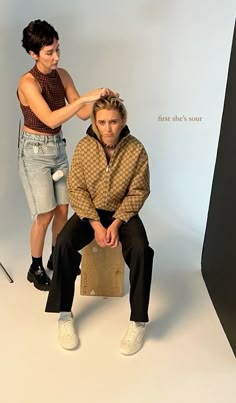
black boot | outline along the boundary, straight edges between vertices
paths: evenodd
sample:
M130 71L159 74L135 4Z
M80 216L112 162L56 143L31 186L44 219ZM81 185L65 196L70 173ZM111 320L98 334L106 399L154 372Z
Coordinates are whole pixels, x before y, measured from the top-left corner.
M50 285L50 281L51 281L42 265L35 268L31 265L27 275L27 280L35 285L34 286L34 287L40 290L45 291L49 291Z

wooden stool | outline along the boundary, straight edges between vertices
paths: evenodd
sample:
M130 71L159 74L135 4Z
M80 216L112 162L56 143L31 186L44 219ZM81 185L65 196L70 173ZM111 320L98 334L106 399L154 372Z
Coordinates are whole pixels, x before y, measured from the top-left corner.
M97 296L118 297L123 295L124 289L124 269L125 265L121 250L121 244L117 248L99 247L94 239L91 243L82 249L81 272L80 294L86 296Z

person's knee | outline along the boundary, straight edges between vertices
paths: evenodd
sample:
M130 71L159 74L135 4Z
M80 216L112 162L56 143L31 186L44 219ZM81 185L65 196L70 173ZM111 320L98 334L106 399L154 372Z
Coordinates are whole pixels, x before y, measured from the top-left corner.
M70 229L66 224L65 226L59 234L56 241L54 252L55 265L59 265L62 272L72 273L76 277L78 273L79 264L80 264L81 257L76 247L76 242Z
M56 218L60 220L66 220L68 215L68 205L60 205L55 208L54 213L55 218Z
M49 225L53 217L53 211L50 211L50 212L39 214L36 219L36 224L39 225L46 227Z
M129 256L132 257L136 261L145 262L146 264L151 266L152 264L154 253L153 249L149 246L148 241L141 238L135 238L130 246L127 251Z
M147 247L148 249L148 244L146 240L140 237L133 237L131 240L131 245L132 250L139 254L144 252Z
M77 237L73 229L68 221L67 221L62 229L59 233L56 240L56 244L55 246L56 248L60 248L61 251L65 251L62 253L67 253L68 249L72 254L75 250L77 253L78 248L77 247Z

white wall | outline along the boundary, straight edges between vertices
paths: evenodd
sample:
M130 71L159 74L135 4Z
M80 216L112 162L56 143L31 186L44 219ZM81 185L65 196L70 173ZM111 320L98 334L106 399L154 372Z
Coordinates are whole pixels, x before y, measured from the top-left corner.
M57 1L0 0L0 33L2 105L0 111L1 134L0 139L0 235L1 249L16 236L20 239L30 229L30 217L17 172L17 139L18 123L21 116L16 96L17 82L20 76L32 66L31 59L21 47L21 31L31 20L39 18L48 20L60 32L61 66L69 70L81 94L95 87L108 86L120 92L125 101L129 115L129 128L141 140L148 151L150 160L152 192L142 211L141 215L146 225L151 244L168 265L179 257L179 263L200 266L200 256L205 227L220 127L235 17L235 0L187 0L122 0L118 2L109 0ZM71 158L76 143L83 135L87 124L75 118L64 125L64 133L68 143L68 154ZM190 122L188 117L200 117L201 121ZM176 115L183 118L183 122L171 120ZM160 115L171 121L157 120Z

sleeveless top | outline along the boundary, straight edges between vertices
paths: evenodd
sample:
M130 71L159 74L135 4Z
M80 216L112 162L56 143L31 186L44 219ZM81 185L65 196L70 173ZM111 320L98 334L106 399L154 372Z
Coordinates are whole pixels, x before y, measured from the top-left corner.
M42 94L43 97L52 111L62 108L66 105L65 100L65 90L58 72L55 70L48 74L44 74L39 71L36 65L29 71L38 82L41 88ZM25 106L20 103L20 107L21 107L24 118L24 125L40 133L55 134L59 133L61 129L61 125L53 129L44 124L42 121L40 121L30 108L29 106Z

